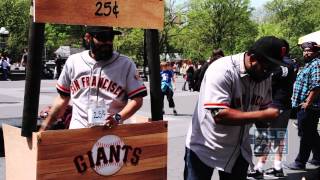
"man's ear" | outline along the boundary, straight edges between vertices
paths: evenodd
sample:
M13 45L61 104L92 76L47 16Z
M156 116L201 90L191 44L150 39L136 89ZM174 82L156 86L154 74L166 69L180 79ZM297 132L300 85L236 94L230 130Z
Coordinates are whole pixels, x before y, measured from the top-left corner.
M249 59L251 63L256 62L257 61L256 56L255 54L249 54L250 59L249 57Z
M88 44L92 38L91 34L90 33L86 33L84 37L84 39Z

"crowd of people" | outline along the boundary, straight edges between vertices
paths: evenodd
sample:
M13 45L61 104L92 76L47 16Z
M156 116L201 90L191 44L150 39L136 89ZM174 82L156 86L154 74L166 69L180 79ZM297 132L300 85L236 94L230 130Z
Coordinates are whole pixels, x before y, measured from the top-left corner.
M188 59L179 61L180 62L167 62L167 66L173 71L175 75L180 75L183 77L184 81L182 88L182 91L199 91L200 89L201 82L208 67L212 62L222 57L224 57L224 53L222 49L219 48L212 51L212 55L209 57L207 61L203 61L197 62L195 63Z
M5 51L1 53L0 51L0 73L2 74L1 79L1 80L5 81L10 80L9 77L9 76L11 72L11 68L25 67L27 63L27 57L28 51L25 47L23 50L22 56L20 62L17 62L13 60L12 61L10 57L9 59L8 53Z
M17 61L11 60L8 56L6 52L0 53L0 70L1 76L0 80L5 80L3 81L14 79L11 69L15 71L22 71L26 74L27 63L28 59L28 49L24 47L21 57L22 58ZM43 62L42 75L43 78L52 79L54 78L57 79L59 78L60 74L65 63L66 59L61 57L60 55L56 54L56 56L54 60L54 68L53 66L49 66L48 67L47 62Z
M293 170L305 170L307 162L315 166L320 166L320 141L319 134L317 129L320 115L320 101L319 97L320 89L320 46L314 42L306 42L300 45L303 52L304 66L298 67L297 63L290 57L290 48L288 43L285 39L281 39L271 36L267 36L258 40L247 52L226 57L221 49L214 49L210 59L204 64L194 64L189 60L183 61L182 64L162 62L161 67L162 83L161 89L166 85L170 93L163 91L163 96L167 95L169 107L174 108L173 96L175 87L175 74L181 75L185 81L182 87L182 91L199 91L200 93L197 105L187 137L186 146L184 178L188 180L201 179L211 179L212 173L215 168L219 171L220 179L263 179L264 175L276 177L285 177L283 167ZM289 120L292 116L296 117L298 122L298 134L300 138L299 152L294 162L285 164L282 163L283 152L287 152L287 128ZM252 155L249 144L248 131L253 123L256 128L255 133L254 152ZM268 169L264 168L270 153L273 155L273 167ZM258 161L254 163L251 159L253 155L258 157ZM163 76L163 72L168 71L170 68L170 75ZM309 161L311 151L313 155ZM270 152L271 148L276 152ZM173 80L167 81L168 77ZM172 82L172 86L167 84Z
M214 168L219 171L220 179L263 179L265 175L276 177L284 177L283 167L293 170L304 170L307 163L320 167L320 139L318 131L319 116L320 68L320 46L314 42L306 42L301 45L305 66L296 69L296 65L289 57L289 45L286 40L268 36L258 40L244 53L224 57L215 61L209 66L201 84L199 98L187 136L186 145L184 179L188 180L201 179L211 179ZM298 134L300 138L300 145L298 155L293 163L282 164L282 155L287 146L285 139L288 122L292 112L296 112L298 123ZM253 123L257 130L253 154L251 152L249 133ZM270 149L275 149L273 167L269 169L264 168ZM258 162L254 163L251 159L253 155L258 156ZM313 157L309 159L312 151Z
M286 40L268 36L260 39L245 53L225 57L221 49L214 50L209 61L202 65L194 65L189 59L181 64L162 62L161 67L162 87L163 96L166 95L169 103L169 107L174 108L173 94L175 79L175 73L182 75L185 80L181 90L200 91L198 102L187 137L186 146L184 179L210 179L214 168L219 169L220 179L263 179L264 175L279 177L284 177L283 166L293 170L304 170L307 162L316 166L320 166L319 147L320 140L317 130L319 119L319 107L318 89L320 89L319 56L320 46L313 42L306 42L301 45L305 66L298 69L296 63L289 56L290 47ZM299 135L301 139L299 153L293 163L282 165L282 157L287 145L285 140L288 122L293 113L297 113ZM253 155L258 156L258 162L253 163L248 135L248 131L254 123L256 128L256 138ZM271 148L275 149L272 169L264 169ZM314 157L308 162L311 150ZM277 137L278 133L284 136Z

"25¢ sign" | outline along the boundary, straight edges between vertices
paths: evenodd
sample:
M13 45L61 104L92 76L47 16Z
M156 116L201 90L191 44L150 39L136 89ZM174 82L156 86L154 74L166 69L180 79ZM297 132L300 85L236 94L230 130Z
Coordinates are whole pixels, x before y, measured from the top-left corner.
M117 1L114 1L114 4L112 4L112 1L97 1L96 5L97 9L97 11L95 13L96 16L109 16L113 14L116 18L119 16L116 16L120 13L119 10L120 9L118 5L117 6Z
M34 5L33 14L35 22L80 25L96 25L120 27L129 27L151 29L163 29L164 15L164 0L34 0Z

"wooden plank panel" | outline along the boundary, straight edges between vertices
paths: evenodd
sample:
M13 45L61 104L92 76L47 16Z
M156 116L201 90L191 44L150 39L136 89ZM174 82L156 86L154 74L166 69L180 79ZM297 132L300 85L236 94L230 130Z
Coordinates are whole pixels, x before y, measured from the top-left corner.
M12 165L12 172L7 174L13 174L16 176L7 176L7 179L13 180L28 179L37 179L34 176L36 176L40 179L45 178L61 179L65 173L70 174L72 172L69 179L75 179L80 180L81 178L86 179L105 179L105 177L98 174L90 168L84 173L78 173L73 162L74 154L78 155L82 155L87 152L88 145L90 145L89 151L91 150L92 146L100 137L99 135L106 135L101 131L107 131L100 127L91 129L87 129L58 131L47 131L42 134L40 143L38 144L36 132L35 134L34 132L32 141L28 141L24 138L20 136L21 129L8 126L9 131L13 133L7 133L6 139L10 139L11 145L9 145L15 149L14 154L10 154L10 157L15 157L9 161L13 164L22 162L21 164L25 163L22 169ZM126 135L122 138L124 143L133 147L139 145L142 151L139 158L139 162L137 166L127 163L115 176L110 176L115 178L120 175L119 179L128 179L141 178L140 174L149 174L156 171L152 171L158 169L166 169L167 163L167 122L154 122L150 123L129 125L123 125L111 130L115 135L119 134ZM39 161L37 162L37 150L39 150L39 157L47 158L44 153L48 153L50 157L54 156L57 158ZM87 136L91 136L86 143L70 140L70 138L86 139ZM23 143L20 149L15 147L19 147L13 142ZM57 149L51 147L59 147L60 152L56 155ZM55 144L56 142L63 143L69 142L72 144ZM88 157L84 156L86 163L88 163ZM132 154L129 153L128 160L131 159ZM12 141L12 137L17 138L17 141ZM72 153L67 156L63 152ZM82 148L77 149L75 144ZM29 151L33 151L33 154L28 154ZM158 177L154 175L150 175L150 177ZM83 148L85 152L79 151ZM166 175L166 171L161 173ZM29 163L33 161L34 165ZM164 179L167 177L163 177L159 179ZM79 145L81 144L86 144L83 146ZM91 135L92 133L96 135Z
M122 179L127 180L139 180L143 179L148 180L166 180L167 178L167 168L158 168L160 169L156 169L140 172L136 173L132 173L129 175L127 174L114 176L115 178L113 179L118 179L118 180ZM100 177L96 180L101 180L104 179Z
M74 156L79 154L79 152L85 153L90 150L91 150L96 141L91 141L87 142L81 142L66 144L55 144L51 146L43 146L39 147L38 156L38 160L43 160L59 158L66 157L74 157ZM131 145L135 147L146 148L150 148L150 146L159 146L166 145L167 141L166 142L166 137L164 133L161 133L157 134L152 135L154 136L149 135L143 136L146 137L150 137L144 141L143 140L145 139L142 139L136 140L134 135L134 138L128 137L123 139L124 143L124 144ZM167 149L163 149L163 151L165 150Z
M132 164L123 167L116 175L127 174L134 173L142 171L151 170L149 169L154 169L163 168L167 166L167 156L162 156L158 157L150 158L142 160L138 163L140 164L136 166L130 165Z
M148 180L166 180L167 178L167 168L160 168L158 169L154 169L146 171L136 173L121 175L111 176L105 177L107 176L101 176L97 175L89 177L84 175L82 177L81 175L76 177L71 174L69 171L63 172L48 174L39 175L39 179L44 180L59 180L63 179L70 180L89 180L87 179L94 180L139 180L143 179Z
M128 124L120 125L114 128L110 129L106 129L102 127L86 128L81 129L63 130L46 131L42 132L39 138L41 141L39 146L46 145L50 145L66 143L73 143L83 141L93 141L97 139L97 137L102 137L106 135L111 134L116 135L120 137L134 136L150 134L157 133L167 132L167 121L158 121L154 122L137 124Z
M5 156L6 170L6 180L19 180L23 179L34 180L36 179L36 175L37 153L37 140L35 135L31 138L21 137L21 129L8 125L4 124L2 125L3 131L5 148L5 152L6 158Z
M38 161L39 165L38 173L41 174L57 172L69 170L73 170L76 171L76 169L75 165L73 161L76 156L81 155L79 152L78 154L70 156L66 156L58 158ZM139 161L147 159L166 156L167 154L167 145L157 145L155 146L150 146L142 147L142 152L140 156L139 157ZM88 165L89 163L88 156L85 155L86 152L83 152L84 162ZM128 160L127 164L130 164L129 160L132 158L132 153L128 153Z
M102 137L106 134L98 133L97 129L101 130L101 128L73 130L68 130L67 132L55 131L56 133L52 131L45 134L47 136L41 136L41 142L39 146L39 151L38 155L39 159L38 164L38 175L42 177L54 177L58 174L70 173L74 175L70 178L81 176L81 179L84 175L88 179L93 179L96 177L102 177L90 168L90 163L87 152L92 150L93 145ZM134 174L138 172L148 171L151 169L166 168L167 164L167 122L153 122L151 123L129 125L121 125L114 129L109 135L116 135L121 134L127 135L124 137L119 136L124 143L132 147L141 149L141 153L139 153L139 162L137 166L131 165L131 159L134 158L133 154L133 150L130 150L128 154L127 162L120 171L116 173L116 176L126 174ZM84 168L87 170L83 173L79 173L74 163L74 158L80 155L85 160L79 160L78 162L82 170ZM79 139L79 141L62 141L63 136L69 139L84 137ZM63 144L45 143L51 139L51 143L57 139ZM91 136L88 141L87 135L88 137L92 133L97 136ZM107 155L107 159L109 159L109 155ZM84 138L87 141L83 141Z
M106 178L106 176L102 176L97 174L93 169L89 168L83 173L82 174L78 173L75 169L69 169L70 165L63 166L66 164L61 164L61 166L59 167L54 167L63 169L65 171L62 171L50 172L49 168L52 168L47 164L43 162L45 161L40 161L39 164L39 171L38 175L39 179L75 179L79 180L84 179L99 179L99 177L103 177ZM167 156L162 156L158 157L150 158L142 160L141 160L137 166L134 166L130 164L125 165L114 175L111 177L116 177L122 175L127 175L137 173L142 173L145 171L153 170L158 169L162 169L166 168L167 160ZM43 172L49 172L47 173L41 173ZM122 178L117 177L120 179Z
M99 25L119 27L133 27L151 29L163 29L164 15L164 0L35 0L34 17L35 22L66 24L91 25Z

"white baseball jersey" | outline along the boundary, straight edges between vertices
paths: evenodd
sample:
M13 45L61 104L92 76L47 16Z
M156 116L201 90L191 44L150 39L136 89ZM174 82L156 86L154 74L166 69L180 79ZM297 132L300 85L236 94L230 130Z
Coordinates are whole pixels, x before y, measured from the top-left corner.
M241 152L243 156L250 164L252 155L250 146L249 129L253 124L238 126L229 126L216 124L210 111L215 108L232 108L244 111L252 111L266 108L271 102L271 77L261 83L257 83L250 79L245 70L244 63L244 53L225 57L217 60L210 65L205 74L203 81L201 85L199 97L187 136L186 142L186 146L190 149L195 152L202 162L213 168L230 173Z
M122 110L127 103L129 99L138 96L146 96L147 92L146 88L141 80L138 78L135 64L127 57L114 52L111 60L107 61L100 61L98 62L91 58L88 51L83 51L83 52L71 55L66 62L56 86L59 92L68 95L70 94L73 105L72 117L69 129L82 128L88 126L88 110L91 103L102 103L106 105L108 113L113 114Z

